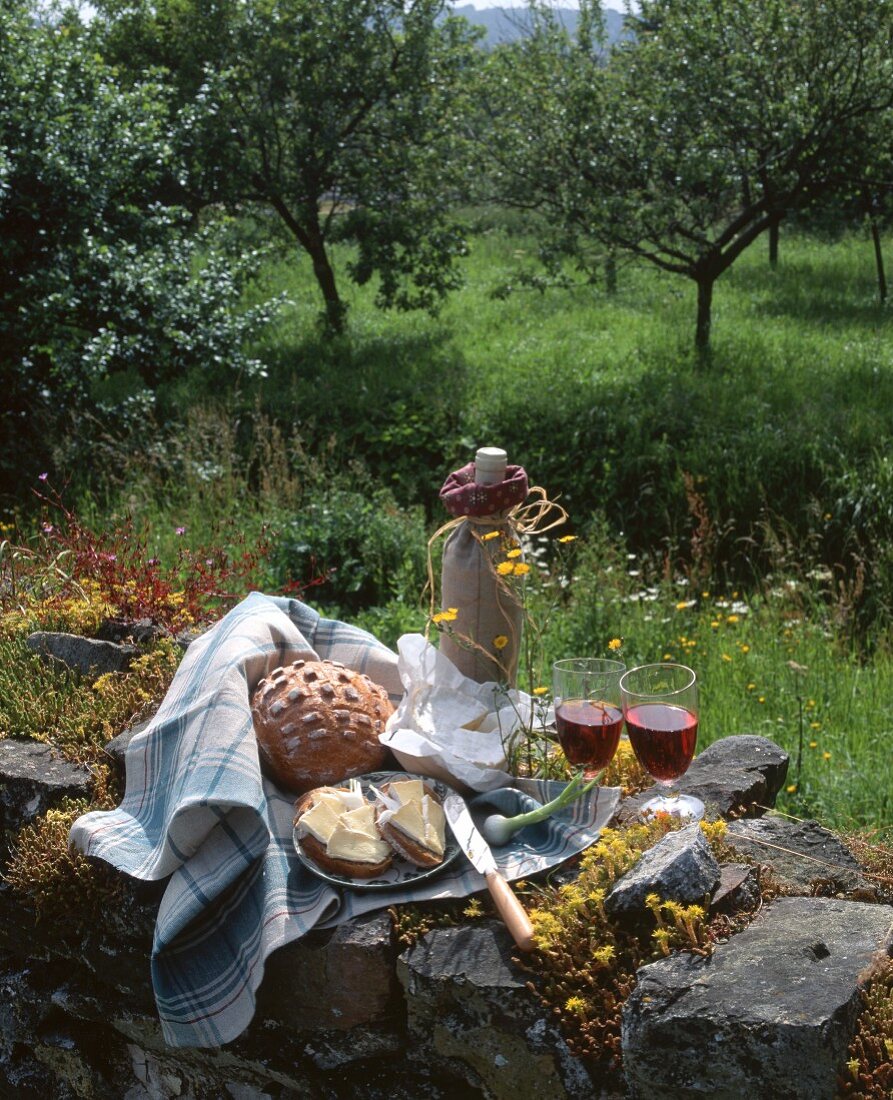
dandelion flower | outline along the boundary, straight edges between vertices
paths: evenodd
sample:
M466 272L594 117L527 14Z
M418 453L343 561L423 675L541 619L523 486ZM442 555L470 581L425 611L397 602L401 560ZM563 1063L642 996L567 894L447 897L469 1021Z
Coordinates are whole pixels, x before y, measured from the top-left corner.
M685 610L689 606L687 601L679 601L676 605L676 610L679 611Z
M818 742L814 740L813 740L809 742L809 746L812 750L818 747Z
M663 658L661 658L665 661L669 661L672 660L672 654L668 653L664 653Z
M541 696L549 692L549 688L546 686L539 686L534 688L532 694L536 696Z
M732 661L732 657L728 654L726 653L722 653L721 655L721 659L725 662L730 662Z
M608 649L611 651L615 651L621 648L622 644L622 640L616 637L611 639L608 643Z
M741 644L739 647L741 654L746 655L750 650L750 646L747 644Z
M508 575L513 573L515 569L514 563L510 561L502 561L496 567L497 573L502 576Z
M514 574L520 576L524 576L528 574L530 570L530 566L525 563L516 563L513 567Z
M736 614L732 614L728 616L726 621L731 624L734 624L740 621L740 616Z
M498 635L493 640L493 645L495 649L500 651L506 647L509 640L506 635Z
M510 559L516 558L520 556L522 552L520 548L515 548L508 551L506 556Z
M746 690L750 691L754 690L756 686L755 683L751 682L746 685Z
M757 701L761 704L765 703L765 696L759 696Z
M577 536L573 535L567 535L560 537L557 541L562 544L569 543L576 540Z
M482 541L489 541L495 538L498 538L500 534L500 530L493 530L481 536Z
M830 751L826 751L824 752L823 753L823 760L828 761L831 759L832 755Z
M797 788L797 783L792 783L787 786L786 789L788 793L792 793L796 792Z
M810 728L816 730L821 729L821 722L817 721L810 722Z

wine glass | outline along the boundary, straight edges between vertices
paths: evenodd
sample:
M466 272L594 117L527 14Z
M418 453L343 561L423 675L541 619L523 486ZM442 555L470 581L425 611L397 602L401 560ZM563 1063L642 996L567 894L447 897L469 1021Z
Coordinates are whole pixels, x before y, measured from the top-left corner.
M640 809L641 817L648 818L659 812L667 813L687 821L696 821L704 816L705 805L694 796L680 794L673 789L673 783L685 774L694 754L698 725L698 692L696 674L686 666L670 663L657 663L634 668L624 673L620 681L623 714L630 740L638 760L663 789L662 793L646 802Z
M583 766L585 780L594 779L610 762L616 751L623 723L619 681L626 666L622 661L593 658L572 658L555 662L553 666L553 701L559 742L569 763Z

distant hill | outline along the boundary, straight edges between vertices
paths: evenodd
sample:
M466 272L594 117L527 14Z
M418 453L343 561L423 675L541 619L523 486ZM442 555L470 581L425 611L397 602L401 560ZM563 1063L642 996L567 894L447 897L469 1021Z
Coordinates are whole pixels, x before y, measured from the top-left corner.
M523 36L530 20L530 12L525 8L504 8L496 6L477 10L472 4L453 4L453 13L462 16L471 24L485 28L486 36L482 41L483 46L492 46L502 43L514 41ZM622 37L624 15L617 10L604 9L605 21L609 44L613 43ZM568 30L573 32L576 28L580 13L573 9L555 7L554 12Z

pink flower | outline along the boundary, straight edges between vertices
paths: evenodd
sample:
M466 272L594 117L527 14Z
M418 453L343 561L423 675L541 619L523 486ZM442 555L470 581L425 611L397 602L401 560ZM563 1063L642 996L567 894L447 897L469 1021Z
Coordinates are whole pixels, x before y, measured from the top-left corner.
M48 474L49 473L45 472L38 475L38 479L43 482L45 482L48 478Z
M179 526L175 528L175 535L181 536L185 534L186 530L186 526Z

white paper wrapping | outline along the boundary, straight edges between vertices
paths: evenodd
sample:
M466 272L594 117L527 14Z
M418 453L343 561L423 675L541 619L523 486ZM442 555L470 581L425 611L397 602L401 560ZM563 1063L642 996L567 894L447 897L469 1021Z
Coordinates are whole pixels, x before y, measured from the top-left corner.
M381 740L408 771L437 778L460 789L486 791L513 784L513 777L508 773L505 747L521 724L530 724L535 704L529 695L516 689L508 690L495 682L478 683L462 674L449 659L419 634L407 634L398 640L398 672L404 688L404 697L387 724Z

